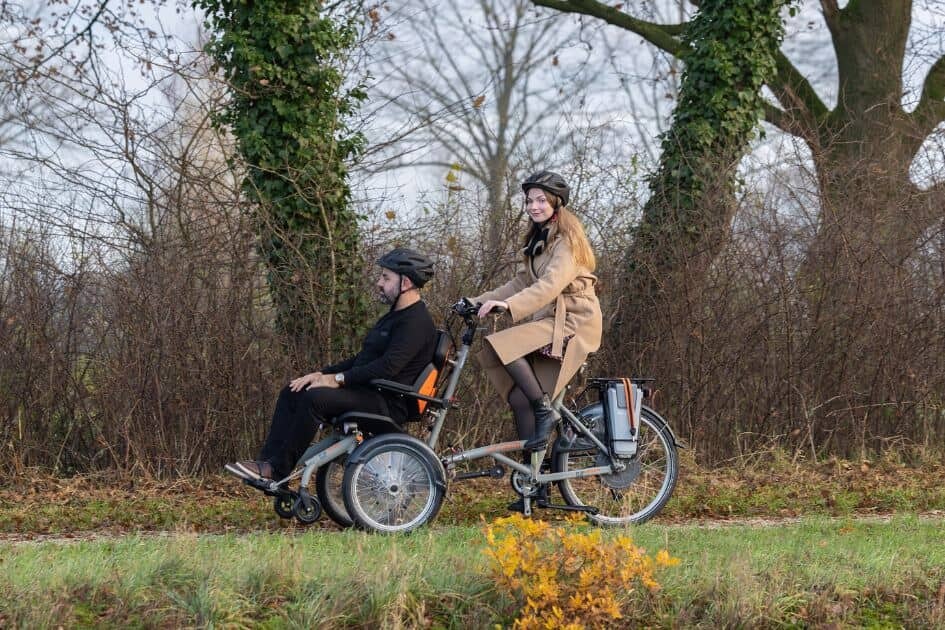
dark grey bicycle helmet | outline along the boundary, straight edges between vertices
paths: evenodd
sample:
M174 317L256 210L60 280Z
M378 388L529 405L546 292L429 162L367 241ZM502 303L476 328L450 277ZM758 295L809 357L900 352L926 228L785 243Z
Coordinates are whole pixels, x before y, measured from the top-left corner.
M434 276L434 263L427 257L414 250L406 248L395 248L375 261L379 266L410 278L414 285L419 289Z
M560 198L562 207L568 204L570 193L570 189L563 177L555 172L547 171L539 171L526 178L522 183L522 190L527 193L527 189L538 188Z

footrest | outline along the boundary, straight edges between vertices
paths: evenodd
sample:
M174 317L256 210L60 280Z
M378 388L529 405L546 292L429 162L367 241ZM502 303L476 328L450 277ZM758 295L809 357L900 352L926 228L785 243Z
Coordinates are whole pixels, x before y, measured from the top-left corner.
M272 480L245 478L243 480L245 484L263 492L265 494L269 496L277 496L285 494L294 494L283 489L275 490L271 489Z

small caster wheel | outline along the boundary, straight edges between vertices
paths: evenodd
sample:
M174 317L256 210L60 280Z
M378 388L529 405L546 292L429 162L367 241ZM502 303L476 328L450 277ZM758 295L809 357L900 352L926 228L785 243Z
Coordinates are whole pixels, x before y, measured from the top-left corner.
M293 514L300 523L307 525L316 522L319 518L322 511L321 506L317 499L313 497L310 498L311 503L311 507L307 509L301 497L297 497L294 502L293 509Z
M274 497L274 510L279 517L283 519L291 519L294 515L294 510L295 496L288 494L280 494Z

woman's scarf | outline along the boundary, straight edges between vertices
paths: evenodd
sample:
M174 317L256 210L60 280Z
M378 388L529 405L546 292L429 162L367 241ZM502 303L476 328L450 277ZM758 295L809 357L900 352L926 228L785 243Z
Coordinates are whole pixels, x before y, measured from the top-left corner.
M552 225L556 222L557 215L554 215L539 228L533 231L531 237L525 247L524 252L526 257L533 259L541 254L545 250Z

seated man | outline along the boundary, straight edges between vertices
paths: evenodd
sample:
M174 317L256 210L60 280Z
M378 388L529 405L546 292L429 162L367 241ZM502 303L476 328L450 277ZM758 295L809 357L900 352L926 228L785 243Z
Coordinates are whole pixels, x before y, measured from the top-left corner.
M397 248L376 260L382 270L376 284L381 302L391 306L366 335L361 350L356 356L292 380L280 393L272 418L269 433L258 459L225 465L226 470L240 477L255 479L283 479L290 473L316 433L318 422L355 410L388 416L398 424L408 417L408 399L394 395L387 395L368 385L372 379L384 379L412 385L433 357L436 334L434 323L418 291L433 275L433 263L426 257L410 249Z

